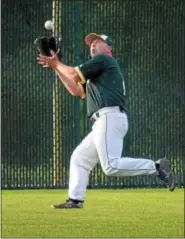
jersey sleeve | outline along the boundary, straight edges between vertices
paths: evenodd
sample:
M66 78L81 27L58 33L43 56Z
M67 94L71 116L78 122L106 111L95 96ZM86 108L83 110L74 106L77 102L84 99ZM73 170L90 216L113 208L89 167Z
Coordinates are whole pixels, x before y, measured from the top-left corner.
M89 79L92 80L94 78L102 72L104 71L106 65L106 61L108 61L107 56L103 55L98 55L96 56L90 60L79 66L75 67L75 69L77 72L81 80L80 84L84 84L88 78Z

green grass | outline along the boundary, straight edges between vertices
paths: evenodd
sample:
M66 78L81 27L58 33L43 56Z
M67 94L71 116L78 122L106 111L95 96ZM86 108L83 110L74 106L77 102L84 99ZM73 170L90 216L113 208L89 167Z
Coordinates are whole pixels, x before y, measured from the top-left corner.
M85 209L58 210L50 209L50 204L62 202L66 199L67 190L30 190L2 191L2 237L16 238L17 237L26 238L30 237L45 238L80 237L84 238L91 237L97 238L98 237L111 237L151 238L184 238L184 189L178 189L172 193L164 189L151 189L147 190L141 189L135 189L131 190L87 190Z

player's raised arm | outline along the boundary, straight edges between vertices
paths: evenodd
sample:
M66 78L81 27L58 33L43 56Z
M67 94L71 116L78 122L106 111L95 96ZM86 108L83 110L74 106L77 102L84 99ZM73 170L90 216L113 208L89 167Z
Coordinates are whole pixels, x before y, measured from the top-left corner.
M37 59L39 64L43 66L44 68L49 67L53 69L56 73L67 90L74 96L80 96L81 98L85 98L84 88L83 87L80 83L80 78L78 74L74 68L66 65L61 62L61 55L60 44L58 39L54 37L40 37L35 40L35 44L40 54L39 55Z
M77 72L74 67L68 66L64 64L57 59L56 55L52 50L51 52L51 56L45 56L41 54L39 55L38 59L38 63L44 67L49 67L53 69L56 72L60 79L63 84L67 89L73 96L79 96L82 98L86 97L85 96L85 92L84 94L83 88L79 82L80 82L80 78Z

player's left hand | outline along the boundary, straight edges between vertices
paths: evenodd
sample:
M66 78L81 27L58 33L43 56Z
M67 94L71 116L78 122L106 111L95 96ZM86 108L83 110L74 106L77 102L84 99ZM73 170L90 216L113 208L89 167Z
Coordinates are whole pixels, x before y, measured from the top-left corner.
M37 56L38 64L39 64L43 66L45 68L49 67L54 68L56 67L58 61L59 61L57 56L55 52L51 50L50 52L51 56L46 56L41 54L40 53L38 58Z
M62 57L61 48L62 39L57 37L47 37L43 36L45 37L39 37L34 41L34 45L36 46L38 53L39 51L39 56L37 59L39 64L40 64L44 67L49 67L54 68L55 65L57 60L61 60Z

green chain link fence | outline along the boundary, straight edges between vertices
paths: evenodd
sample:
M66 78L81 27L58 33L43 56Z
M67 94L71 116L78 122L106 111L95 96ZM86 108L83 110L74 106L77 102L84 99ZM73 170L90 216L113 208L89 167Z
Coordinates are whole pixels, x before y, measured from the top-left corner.
M91 126L86 117L86 108L85 102L69 95L51 70L41 68L36 62L36 52L33 42L38 36L47 35L43 28L44 22L49 19L54 19L58 29L58 34L62 35L63 42L62 49L65 63L74 66L83 62L89 58L89 52L83 41L85 35L91 32L103 33L109 35L114 41L113 53L118 60L125 76L127 91L127 106L129 113L130 129L125 141L123 155L138 157L155 158L167 155L170 159L177 178L177 183L179 187L183 186L183 170L185 155L185 64L184 17L184 0L114 0L110 1L62 0L37 0L33 1L25 0L2 0L2 83L1 87L2 113L2 132L1 183L3 189L28 188L66 188L68 184L68 172L70 156L73 150L88 132ZM144 176L117 178L104 176L99 164L93 171L90 178L90 187L94 188L143 187L152 187L161 186L156 178Z

